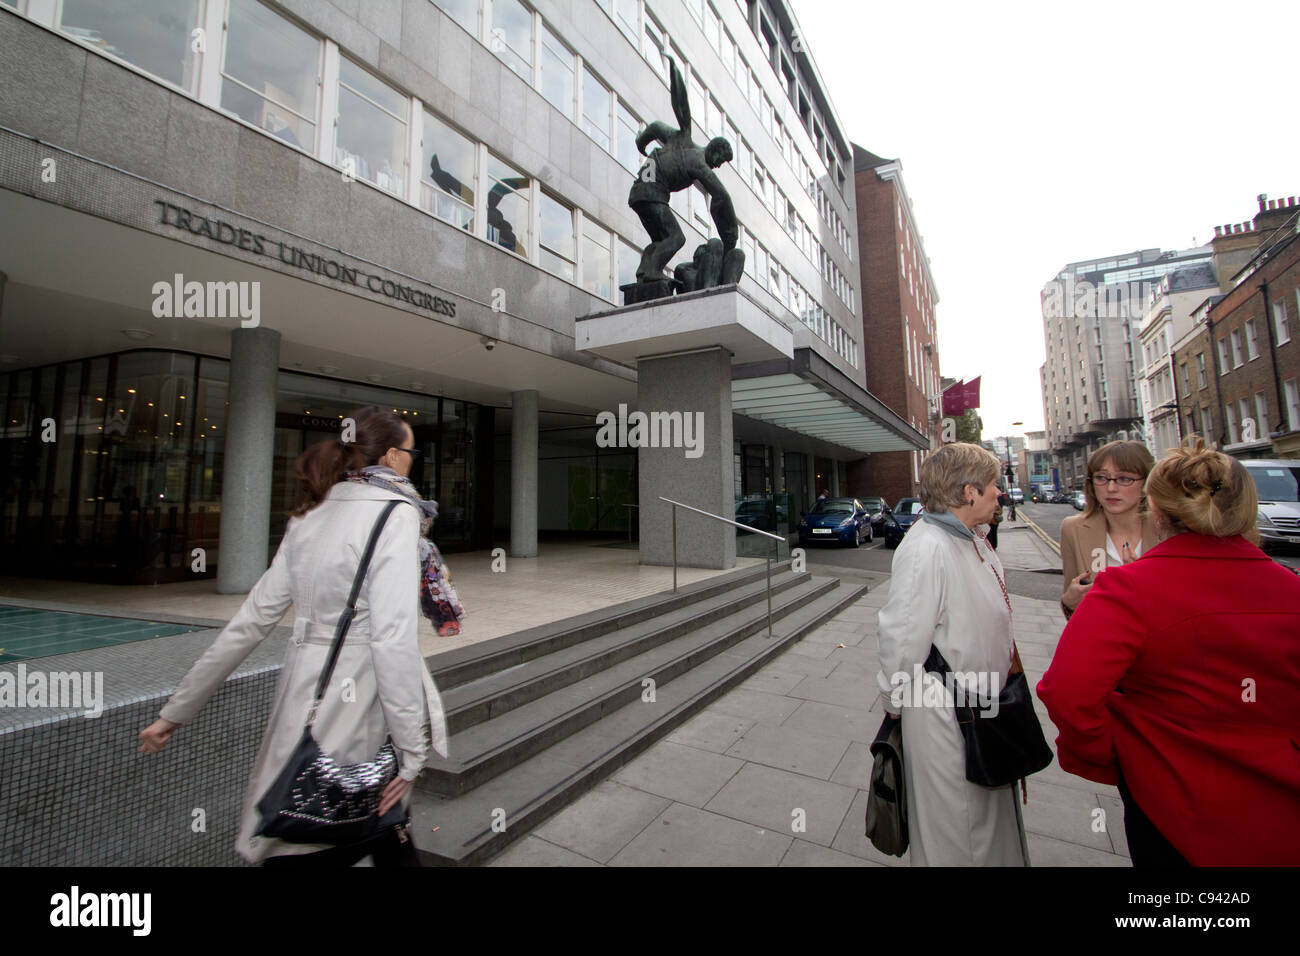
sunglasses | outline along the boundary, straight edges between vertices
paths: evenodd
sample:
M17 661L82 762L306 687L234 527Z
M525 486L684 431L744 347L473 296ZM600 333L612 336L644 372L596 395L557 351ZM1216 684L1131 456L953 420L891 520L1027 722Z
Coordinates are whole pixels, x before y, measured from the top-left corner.
M421 450L417 448L398 448L395 450L405 452L411 456L413 462L419 459L421 455Z

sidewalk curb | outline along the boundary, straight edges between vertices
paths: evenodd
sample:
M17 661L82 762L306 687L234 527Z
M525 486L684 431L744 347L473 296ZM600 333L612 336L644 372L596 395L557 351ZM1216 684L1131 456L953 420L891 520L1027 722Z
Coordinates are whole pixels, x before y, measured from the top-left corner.
M1059 556L1061 552L1059 543L1049 535L1035 522L1027 516L1021 515L1019 518L1026 524Z

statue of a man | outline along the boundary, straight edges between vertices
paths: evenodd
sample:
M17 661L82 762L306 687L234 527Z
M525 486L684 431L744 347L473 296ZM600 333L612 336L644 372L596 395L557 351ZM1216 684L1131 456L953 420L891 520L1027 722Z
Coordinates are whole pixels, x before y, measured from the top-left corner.
M693 143L687 86L673 59L669 57L671 99L678 126L674 128L662 121L651 122L637 136L636 145L644 156L648 144L656 140L663 144L651 152L639 172L629 195L629 204L639 217L651 240L644 250L637 272L638 283L665 279L665 267L685 242L685 237L669 205L671 193L688 188L697 181L710 197L710 212L722 241L724 260L721 279L723 283L738 281L743 268L743 252L736 251L738 239L738 223L730 196L714 170L733 157L732 147L724 137L714 137L702 148Z

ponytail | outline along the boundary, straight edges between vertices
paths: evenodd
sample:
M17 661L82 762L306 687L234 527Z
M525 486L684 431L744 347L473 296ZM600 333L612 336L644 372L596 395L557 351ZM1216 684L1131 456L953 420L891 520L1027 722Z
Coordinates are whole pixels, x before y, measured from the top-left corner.
M345 474L376 463L390 448L403 446L405 422L397 414L371 406L353 411L345 420L354 426L354 440L329 439L313 444L300 455L295 464L295 475L299 484L299 501L291 515L301 516L313 509L326 497L333 486L344 479Z

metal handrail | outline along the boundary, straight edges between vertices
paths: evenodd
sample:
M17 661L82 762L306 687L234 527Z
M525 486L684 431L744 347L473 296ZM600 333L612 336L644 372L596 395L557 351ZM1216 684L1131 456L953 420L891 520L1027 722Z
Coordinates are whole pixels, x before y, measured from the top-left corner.
M673 506L672 511L673 573L673 593L678 591L677 572L677 533L676 514L679 507L749 532L774 539L774 553L778 553L779 543L787 540L783 537L751 527L689 505L659 496L659 499ZM771 579L772 557L766 557L766 589L768 637L772 639L772 602Z

